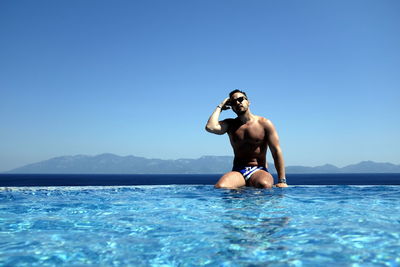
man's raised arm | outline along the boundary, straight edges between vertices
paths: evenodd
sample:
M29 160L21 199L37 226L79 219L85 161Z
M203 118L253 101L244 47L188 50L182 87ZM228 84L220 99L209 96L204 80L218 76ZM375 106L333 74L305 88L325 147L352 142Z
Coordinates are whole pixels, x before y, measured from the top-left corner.
M221 135L227 132L228 128L228 123L225 121L219 121L219 117L222 111L228 109L227 105L226 105L230 98L226 98L220 105L218 105L210 117L207 123L205 128L208 132L216 134Z

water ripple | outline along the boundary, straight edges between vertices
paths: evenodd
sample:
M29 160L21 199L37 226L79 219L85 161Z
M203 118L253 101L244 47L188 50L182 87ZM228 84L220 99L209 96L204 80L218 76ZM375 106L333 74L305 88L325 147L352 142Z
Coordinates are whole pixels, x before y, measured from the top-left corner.
M400 187L386 186L296 186L281 190L264 190L249 188L234 190L218 190L210 186L139 186L135 187L27 188L9 188L0 190L0 266L69 266L73 265L130 266L168 265L179 266L207 265L236 266L267 266L372 265L400 266L400 208L398 204L400 199Z

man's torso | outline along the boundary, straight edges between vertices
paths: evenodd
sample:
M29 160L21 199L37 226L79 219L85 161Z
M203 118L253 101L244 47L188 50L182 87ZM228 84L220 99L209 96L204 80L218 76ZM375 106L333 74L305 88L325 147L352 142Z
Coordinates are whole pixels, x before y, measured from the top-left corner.
M266 156L267 146L268 148L267 139L267 135L266 130L261 121L265 119L256 115L254 119L245 123L242 122L238 119L233 119L229 120L229 126L228 133L230 140L232 146L234 151L235 157L234 162L234 166L263 166L267 167Z

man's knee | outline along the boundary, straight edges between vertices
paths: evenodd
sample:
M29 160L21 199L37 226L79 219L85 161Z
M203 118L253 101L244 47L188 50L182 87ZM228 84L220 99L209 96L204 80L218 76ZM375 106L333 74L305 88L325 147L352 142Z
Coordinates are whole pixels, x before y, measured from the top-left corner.
M235 183L228 181L224 180L222 181L218 181L215 185L214 187L217 188L224 188L229 189L236 188L241 186L243 185L239 185Z
M273 186L273 177L268 173L267 172L263 173L260 170L260 173L254 174L251 180L251 184L255 187L262 188L272 188Z
M215 188L237 188L245 185L245 182L243 178L239 173L239 175L235 172L230 172L221 177L220 180L215 184Z
M227 188L228 187L226 183L222 182L218 181L220 182L218 182L213 186L216 188Z
M273 187L273 183L271 183L269 179L260 179L260 181L257 181L257 182L256 186L260 188L271 188Z

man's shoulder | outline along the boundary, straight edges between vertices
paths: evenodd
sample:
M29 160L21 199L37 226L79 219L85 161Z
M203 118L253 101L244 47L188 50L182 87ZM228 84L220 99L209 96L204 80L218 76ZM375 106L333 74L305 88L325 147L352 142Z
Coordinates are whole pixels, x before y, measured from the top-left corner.
M272 122L268 119L264 117L260 116L258 116L256 115L257 118L260 123L270 123Z
M272 122L268 119L264 117L258 116L257 115L258 122L262 125L267 128L271 128L269 127L273 126Z

